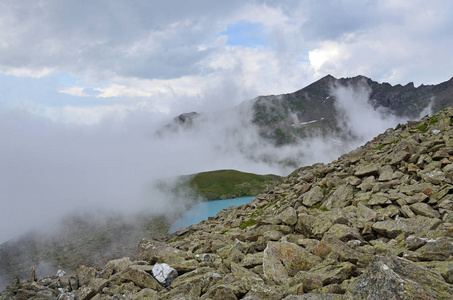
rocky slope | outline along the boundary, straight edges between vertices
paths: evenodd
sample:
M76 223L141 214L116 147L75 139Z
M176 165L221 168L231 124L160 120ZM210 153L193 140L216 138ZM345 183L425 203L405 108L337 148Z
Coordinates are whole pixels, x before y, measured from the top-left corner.
M137 244L144 236L151 236L157 238L165 235L171 224L180 216L175 212L174 216L158 216L150 214L135 215L128 219L120 215L113 214L108 216L92 215L81 215L65 216L55 232L32 231L0 244L0 279L9 282L17 278L23 279L28 277L29 267L34 265L38 274L56 273L58 269L63 269L69 272L73 272L82 264L93 266L101 266L113 258L135 255L137 251ZM190 207L194 202L202 200L225 199L259 194L282 177L274 175L261 175L230 170L213 171L181 176L176 180L163 180L155 184L165 193L186 199L186 206ZM4 287L4 282L0 282L0 289Z
M62 274L36 279L33 271L29 280L16 281L1 293L1 299L255 299L451 299L453 289L453 108L448 108L435 115L388 130L363 146L328 164L318 164L298 169L280 183L254 199L250 204L223 210L216 217L181 230L161 241L144 239L139 244L137 257L112 260L101 268L81 266L75 275ZM165 266L163 262L172 267L169 277L162 279L154 268Z
M144 236L152 236L157 237L165 235L171 223L168 219L147 214L141 215L135 215L132 222L132 218L128 220L119 215L111 215L105 218L98 215L84 215L66 216L58 225L58 229L45 231L41 230L32 231L0 244L0 279L6 282L0 282L0 290L8 282L12 282L16 278L23 279L27 278L31 266L35 266L37 274L55 274L60 268L70 272L75 272L80 265L101 266L112 259L124 256L135 255L137 251L137 244Z
M336 109L336 99L332 92L334 87L349 87L360 90L362 86L369 95L369 102L376 108L387 108L393 115L412 117L416 116L431 102L434 112L453 103L453 79L437 85L423 85L417 88L412 84L392 86L386 83L379 83L363 76L337 79L329 75L294 93L274 96L264 96L253 99L234 109L220 113L203 122L207 114L198 114L194 112L181 115L159 131L159 136L171 132L184 135L207 133L199 128L213 126L212 118L220 128L216 135L223 137L218 141L219 151L239 153L249 160L282 167L286 171L318 160L326 153L344 153L360 144L351 135L339 126L341 116ZM10 280L16 276L23 277L31 264L38 265L40 261L46 261L45 267L54 269L63 268L69 270L80 263L101 265L116 255L123 256L133 252L134 246L124 244L140 237L154 234L145 221L135 227L128 224L109 224L103 228L83 225L80 229L77 224L69 224L65 235L35 238L35 234L20 237L0 245L0 277ZM244 195L251 190L256 190L256 183L243 184L239 193L237 188L232 194L227 185L215 183L204 185L202 193L205 198L211 199ZM312 148L298 145L287 149L278 147L313 135L330 137L321 141L325 146L330 139L331 146L316 158L311 158ZM112 252L108 255L94 258L85 255L92 252ZM233 112L239 113L239 116L229 118ZM211 174L206 174L209 179L215 177ZM265 143L258 136L265 137ZM235 181L228 177L228 183ZM183 133L178 130L188 130ZM258 188L262 186L258 181ZM0 281L0 288L4 285ZM194 185L192 180L189 185Z

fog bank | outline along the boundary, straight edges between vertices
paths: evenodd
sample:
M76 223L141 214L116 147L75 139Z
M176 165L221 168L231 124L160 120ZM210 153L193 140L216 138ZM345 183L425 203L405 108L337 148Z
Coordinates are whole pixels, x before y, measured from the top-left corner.
M315 137L277 148L271 143L260 137L257 129L251 122L252 115L250 103L220 112L212 112L198 115L191 126L186 125L177 130L164 130L160 135L155 134L165 123L153 120L153 116L131 114L122 118L108 118L94 125L80 125L59 123L24 112L9 113L0 119L0 138L2 142L0 149L0 193L3 215L0 221L0 243L29 229L53 224L67 214L75 211L103 212L100 214L118 213L128 216L145 212L152 215L171 214L184 208L187 199L172 197L152 186L156 180L173 180L176 176L220 169L232 169L263 174L273 173L286 176L294 167L280 162L289 161L298 166L308 165L318 162L328 162L353 149L387 129L405 121L394 117L382 110L374 110L368 102L369 88L365 85L354 87L332 87L331 93L335 98L335 107L342 117L339 125L348 133L347 142L341 141L339 136Z
M220 114L204 119L193 129L159 136L154 133L164 124L143 117L139 119L133 114L123 119L107 119L95 125L79 125L58 123L23 112L6 114L0 120L0 138L2 142L0 149L0 195L4 214L0 220L0 243L26 230L53 223L70 212L79 211L119 212L123 215L133 215L139 212L146 212L157 215L171 213L183 206L184 199L170 199L166 193L152 187L155 180L171 180L177 176L218 169L236 169L259 173L282 173L279 169L248 156L258 144L258 137L253 126L244 126L242 116L231 112L226 115Z

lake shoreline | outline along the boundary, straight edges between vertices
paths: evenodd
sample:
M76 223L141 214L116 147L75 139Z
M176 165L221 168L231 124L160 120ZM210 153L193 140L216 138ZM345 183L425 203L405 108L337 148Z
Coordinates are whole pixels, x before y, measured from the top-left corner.
M253 200L255 196L245 196L243 197L238 197L226 199L221 199L202 201L195 204L189 209L183 213L179 219L172 223L167 233L171 234L181 229L189 226L195 224L197 224L207 219L216 215L223 209L225 209L231 206L237 206L249 203Z

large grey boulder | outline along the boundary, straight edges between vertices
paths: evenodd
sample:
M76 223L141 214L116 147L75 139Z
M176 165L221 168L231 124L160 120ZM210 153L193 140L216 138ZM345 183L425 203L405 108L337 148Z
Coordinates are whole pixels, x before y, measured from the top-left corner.
M405 259L397 257L388 257L376 256L363 274L355 279L348 287L346 295L352 297L352 299L451 299L453 292L453 287L446 282L441 275L426 268L420 266L415 263Z
M326 232L335 224L342 224L349 225L350 221L344 211L340 209L335 209L323 212L316 216L311 215L303 213L299 215L298 221L296 225L295 230L309 238L314 238L321 239L325 232Z
M389 220L377 222L373 224L372 228L378 233L385 237L390 238L395 238L402 233L409 234L417 233L422 232L428 230L434 229L443 222L439 219L435 218L430 218L421 216L417 216L413 218L399 218L396 220Z
M352 200L353 194L353 188L352 186L347 184L343 184L343 185L338 186L332 194L323 205L329 209L334 208L341 208L346 206L349 205L351 200Z
M305 249L293 243L287 242L269 242L264 252L263 260L264 276L276 282L282 282L286 279L295 275L300 271L306 271L310 269L321 262L322 260Z
M146 261L152 264L159 263L166 263L170 265L179 272L183 273L191 271L198 268L199 264L196 260L188 256L187 253L179 249L172 247L165 243L160 241L143 239L139 244L138 251L138 255L139 259Z
M156 279L146 272L142 270L140 270L136 268L132 268L120 274L119 273L117 281L122 282L126 282L130 281L132 282L137 286L143 289L144 288L149 288L153 290L158 291L162 290L163 288Z
M320 186L316 186L303 195L303 204L308 207L310 207L320 202L321 202L324 197L323 191L322 190Z
M297 222L297 214L296 210L292 207L291 206L287 208L283 211L283 212L279 214L279 218L280 218L282 222L288 225L295 225Z

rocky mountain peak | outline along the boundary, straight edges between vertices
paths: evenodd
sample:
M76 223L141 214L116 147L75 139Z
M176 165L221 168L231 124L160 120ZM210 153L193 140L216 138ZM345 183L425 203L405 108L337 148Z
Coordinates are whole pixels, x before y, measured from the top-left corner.
M408 119L418 118L423 111L429 108L436 112L453 104L453 99L450 95L453 91L453 81L448 81L440 84L416 87L411 83L404 85L392 85L388 83L379 83L361 75L349 78L338 78L328 75L315 82L293 93L274 96L261 96L254 100L253 109L253 121L259 128L261 136L273 142L278 146L286 144L290 144L314 135L331 136L341 136L346 139L352 138L342 124L343 113L339 110L336 104L336 90L343 88L355 89L362 92L349 96L367 98L367 102L372 108L393 116ZM294 126L295 117L303 126ZM355 110L354 101L350 101L350 109Z
M412 299L450 299L453 292L453 108L448 108L434 115L400 125L377 136L366 144L328 164L317 164L300 168L248 204L223 210L208 220L178 231L164 240L143 239L138 246L138 257L112 260L102 268L81 266L74 275L61 274L36 280L33 273L29 280L14 282L1 293L1 299L119 299L124 296L130 299ZM161 273L155 274L153 269L163 269L164 264L170 277L161 278Z
M377 111L385 118L417 119L425 111L437 112L453 104L453 99L450 95L453 91L453 80L448 81L435 85L422 85L416 88L413 83L392 85L388 83L379 83L363 75L347 78L336 78L329 74L309 85L292 93L273 95L260 96L245 102L234 109L224 112L225 116L233 113L232 118L246 119L256 125L260 136L276 146L294 144L314 136L339 139L343 142L351 142L357 138L345 124L345 113L341 107L345 106L350 112L359 109L362 104L371 110ZM178 116L156 133L160 135L169 134L192 128L195 123L204 126L201 114L191 112ZM348 94L341 100L338 91L343 89L355 91ZM204 115L208 120L212 113L205 113ZM246 110L245 114L242 110Z

